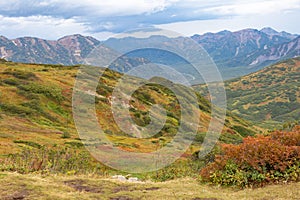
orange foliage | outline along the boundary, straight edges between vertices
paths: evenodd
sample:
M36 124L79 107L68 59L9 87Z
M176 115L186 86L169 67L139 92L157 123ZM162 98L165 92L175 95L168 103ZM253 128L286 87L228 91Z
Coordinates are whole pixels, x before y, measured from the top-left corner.
M215 161L202 169L200 173L203 179L209 181L213 173L224 170L229 161L230 161L236 164L239 170L246 172L257 172L264 175L266 177L265 181L271 181L275 174L284 174L289 169L300 164L300 125L290 132L280 131L274 132L267 136L258 135L257 137L248 137L244 139L242 144L237 145L229 144L222 144L222 154L216 156Z

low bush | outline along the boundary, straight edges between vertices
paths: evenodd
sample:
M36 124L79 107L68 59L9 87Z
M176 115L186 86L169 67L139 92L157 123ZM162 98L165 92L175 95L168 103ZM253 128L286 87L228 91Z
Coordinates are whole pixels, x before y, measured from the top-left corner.
M255 132L242 126L240 126L236 125L231 128L234 130L242 136L244 137L249 136L254 136L255 134Z
M200 178L198 177L198 173L201 168L203 168L204 164L201 160L194 160L189 158L185 160L178 160L174 163L169 166L166 167L155 172L150 173L149 176L150 179L157 182L162 182L172 180L179 178L189 177L196 178Z
M5 84L15 86L20 85L20 81L18 79L10 78L11 79L7 79L3 80L3 84L4 82Z
M37 148L38 148L38 149L42 147L41 145L35 142L29 141L17 140L12 141L15 143L21 144L25 144L32 147Z
M36 94L22 90L17 90L17 94L18 94L25 97L29 100L39 100L40 98L38 94Z
M62 94L61 89L53 87L42 85L35 83L32 83L24 85L19 85L18 87L19 89L30 93L41 94L42 94L47 97L57 101L58 102L60 102L64 100L65 99L63 95Z
M71 138L71 136L69 132L63 132L62 136L60 137L64 139Z
M230 144L237 144L242 143L243 139L243 137L239 136L241 135L229 133L225 132L227 133L222 133L220 136L219 140L223 143Z
M0 103L0 109L5 112L15 115L21 115L19 114L25 115L29 115L33 113L33 110L29 108L19 105L8 104Z
M37 77L34 73L30 72L23 71L19 70L8 70L4 72L3 73L3 74L10 75L14 76L15 78L27 80L36 80L37 78Z
M69 142L65 142L65 144L72 146L70 147L80 148L84 146L84 144L80 142L76 142L73 141Z
M242 187L253 186L261 186L270 183L275 183L285 181L300 181L300 134L299 127L296 127L293 131L289 132L279 131L272 133L268 136L248 137L244 139L242 144L237 145L227 144L222 144L222 153L216 156L216 160L201 170L200 174L204 181L208 181L215 184L226 185L233 185Z

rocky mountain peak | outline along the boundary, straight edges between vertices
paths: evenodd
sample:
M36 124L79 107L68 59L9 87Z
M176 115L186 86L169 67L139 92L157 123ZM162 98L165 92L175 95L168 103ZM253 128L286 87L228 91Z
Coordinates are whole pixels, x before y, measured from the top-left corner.
M280 33L275 30L269 27L266 27L260 30L260 31L268 35L276 35Z

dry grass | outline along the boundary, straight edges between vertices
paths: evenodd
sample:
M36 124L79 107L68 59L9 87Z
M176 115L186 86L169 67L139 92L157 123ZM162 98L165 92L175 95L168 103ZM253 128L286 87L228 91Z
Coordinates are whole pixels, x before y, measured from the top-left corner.
M22 175L15 173L5 173L0 173L0 199L66 199L70 200L75 199L225 199L223 200L242 199L280 199L284 200L289 199L299 199L300 195L300 183L294 183L286 185L280 185L268 186L264 188L239 190L228 188L222 188L199 184L196 180L190 179L181 179L160 183L147 182L145 183L123 183L118 181L100 177L78 176L56 176L26 175Z

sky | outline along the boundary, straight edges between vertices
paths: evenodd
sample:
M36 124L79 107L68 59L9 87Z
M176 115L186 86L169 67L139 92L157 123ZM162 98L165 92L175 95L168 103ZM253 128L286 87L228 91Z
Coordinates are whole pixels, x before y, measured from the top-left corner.
M286 31L292 33L300 34L300 28L299 24L300 14L300 0L206 0L208 1L199 0L95 0L0 0L0 34L11 39L26 36L30 36L48 39L55 40L66 35L79 34L93 36L98 39L103 40L116 34L131 30L140 28L157 27L174 31L186 36L208 32L216 32L224 30L236 31L247 28L251 28L260 29L264 27L271 27L279 31Z

